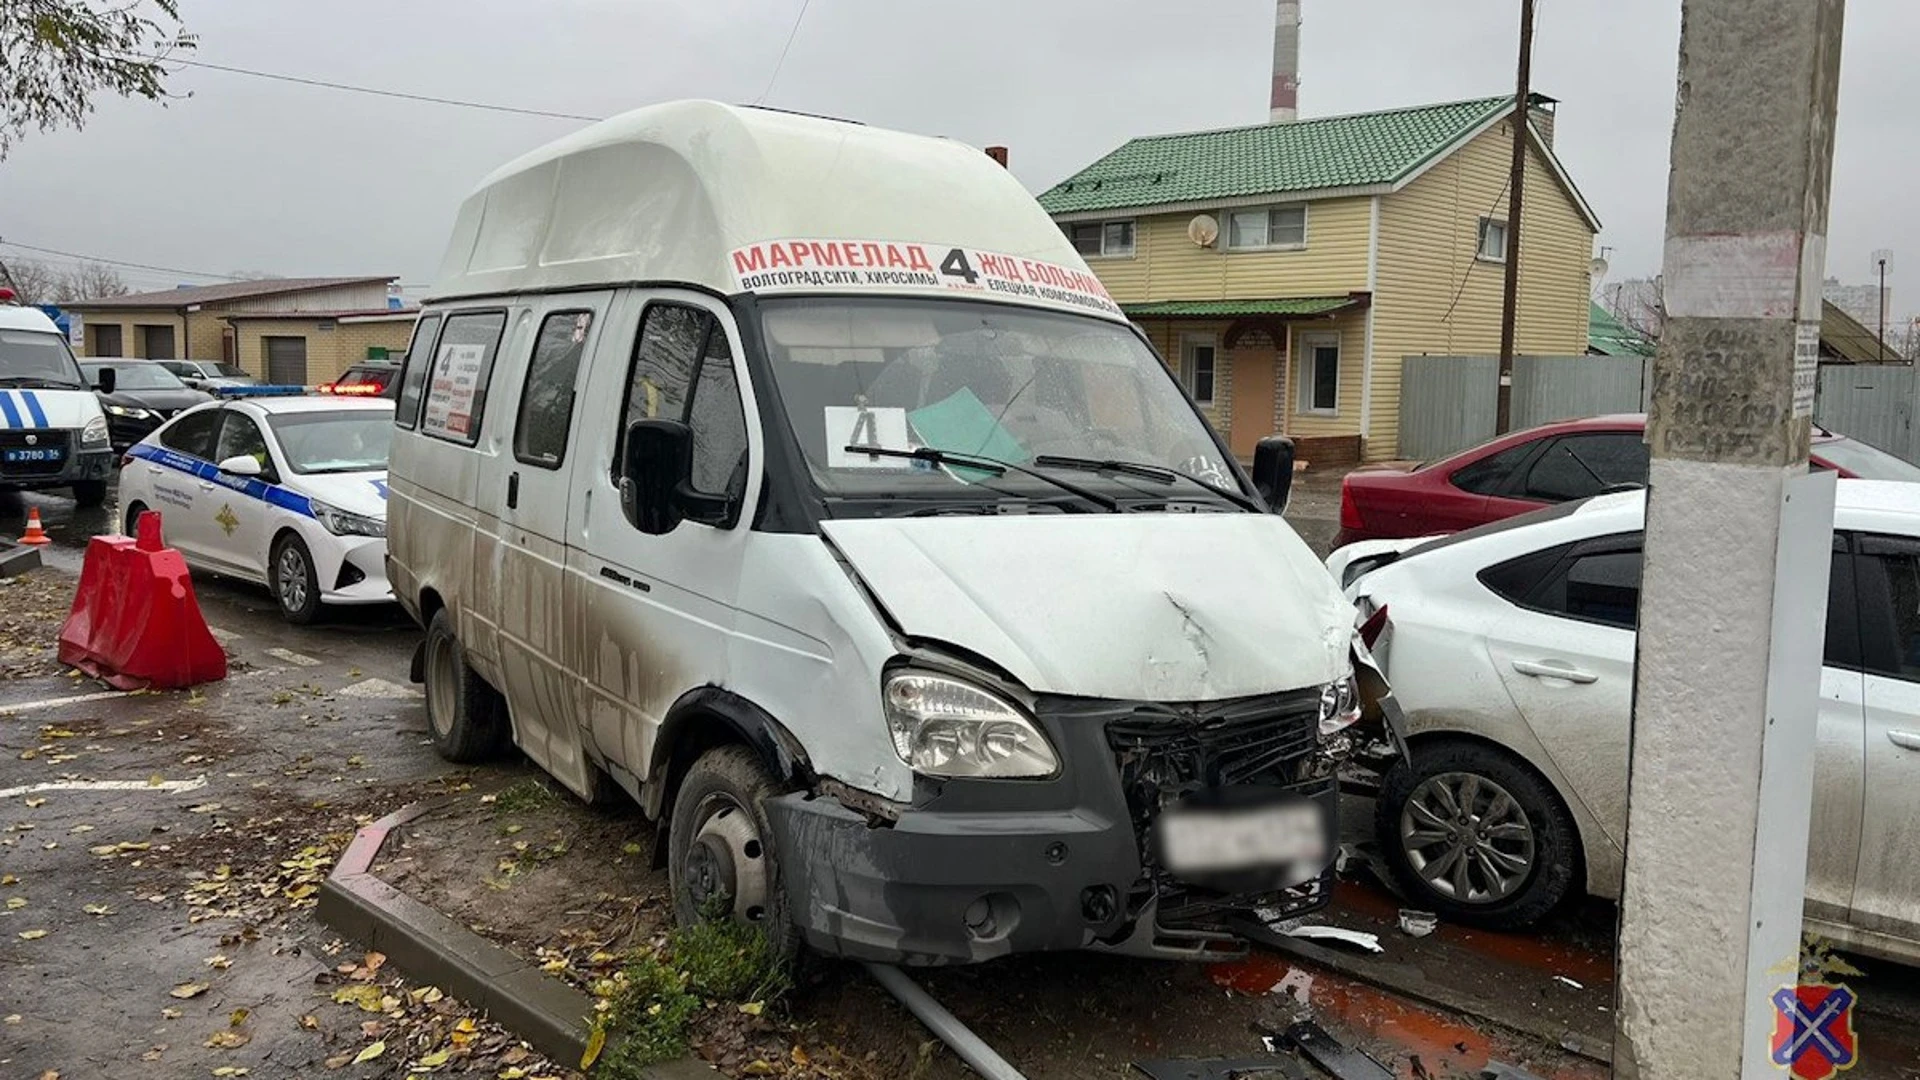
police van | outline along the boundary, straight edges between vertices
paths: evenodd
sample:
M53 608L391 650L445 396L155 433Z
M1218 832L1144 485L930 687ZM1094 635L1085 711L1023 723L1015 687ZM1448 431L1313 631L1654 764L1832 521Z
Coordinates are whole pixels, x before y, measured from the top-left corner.
M113 465L107 422L93 387L88 386L63 333L42 310L13 303L10 290L0 293L0 365L0 490L69 489L77 505L92 508L104 503ZM112 375L106 372L102 391L112 393Z
M1326 900L1337 767L1376 730L1356 685L1354 610L1279 513L1292 478L1291 445L1272 438L1246 472L1029 193L984 154L956 143L778 112L691 101L646 108L595 125L513 162L487 178L464 203L397 383L389 501L389 576L396 596L428 632L416 666L440 754L470 762L511 742L583 798L625 792L657 821L679 918L723 912L763 927L776 944L882 961L955 964L1032 950L1092 948L1155 956L1219 956L1245 919L1297 916Z

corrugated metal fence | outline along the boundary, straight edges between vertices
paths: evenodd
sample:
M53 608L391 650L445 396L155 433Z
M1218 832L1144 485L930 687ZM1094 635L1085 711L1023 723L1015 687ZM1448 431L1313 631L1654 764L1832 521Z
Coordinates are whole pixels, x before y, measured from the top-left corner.
M1920 381L1910 365L1834 365L1822 366L1819 375L1814 420L1824 428L1847 435L1912 462L1920 462L1920 434L1913 422Z
M1403 359L1398 454L1405 459L1434 460L1494 437L1498 358L1490 356L1445 357L1417 356ZM1561 419L1643 410L1646 358L1635 356L1523 356L1515 357L1511 424L1515 430Z

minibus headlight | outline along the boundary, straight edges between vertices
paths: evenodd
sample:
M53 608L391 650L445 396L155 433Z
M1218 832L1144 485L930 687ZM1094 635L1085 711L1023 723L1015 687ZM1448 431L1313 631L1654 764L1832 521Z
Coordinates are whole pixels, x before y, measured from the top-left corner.
M1349 675L1322 687L1319 705L1318 722L1319 734L1323 737L1334 735L1355 723L1361 718L1362 711L1355 678Z
M884 710L893 745L900 758L917 772L927 776L968 778L1025 778L1050 776L1058 771L1058 759L1045 736L1022 710L994 694L957 678L905 670L887 677L883 692Z
M110 442L107 422L104 416L92 418L85 426L82 433L82 447L92 447L106 445Z

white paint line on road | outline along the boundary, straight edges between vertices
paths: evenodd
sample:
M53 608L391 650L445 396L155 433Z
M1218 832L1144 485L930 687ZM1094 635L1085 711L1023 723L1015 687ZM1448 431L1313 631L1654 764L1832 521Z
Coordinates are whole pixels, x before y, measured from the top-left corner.
M17 713L131 696L136 691L105 691L95 693L8 704L0 704L0 715Z
M213 626L207 627L216 640L225 645L241 639L242 635L236 632Z
M301 667L313 667L322 665L323 661L283 648L274 647L263 650L269 655L286 662Z
M164 780L159 782L135 780L83 780L46 782L4 789L0 789L0 799L46 791L149 791L159 793L178 793L196 790L206 786L207 781L205 775L189 780Z
M380 678L374 677L344 687L336 691L337 696L392 700L404 700L422 697L423 693L419 689Z

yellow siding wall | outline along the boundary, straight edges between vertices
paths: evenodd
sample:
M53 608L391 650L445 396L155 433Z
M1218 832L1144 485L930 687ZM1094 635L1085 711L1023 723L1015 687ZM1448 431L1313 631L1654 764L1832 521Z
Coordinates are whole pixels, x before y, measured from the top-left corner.
M1222 235L1213 247L1200 248L1187 237L1188 224L1198 211L1136 218L1136 245L1133 257L1087 259L1089 265L1116 300L1122 303L1171 300L1236 299L1339 295L1366 288L1370 203L1368 198L1318 201L1308 204L1307 243L1305 249L1288 251L1228 252L1224 248L1227 210L1208 211L1221 225Z
M1397 193L1382 197L1375 311L1373 393L1366 450L1368 460L1390 459L1396 454L1401 358L1410 355L1491 355L1499 350L1504 264L1476 260L1479 219L1507 215L1505 192L1511 152L1511 131L1504 123L1487 131ZM1586 353L1593 232L1536 149L1530 151L1526 174L1515 350L1522 354L1577 355Z
M318 384L336 379L347 367L366 361L369 347L385 346L396 361L406 348L414 324L409 320L337 324L330 330L320 330L315 319L240 319L235 322L238 329L239 363L244 369L262 379L266 378L266 337L304 337L307 342L307 383Z
M1210 425L1223 434L1229 430L1233 389L1230 359L1222 341L1228 323L1193 320L1145 320L1138 324L1177 380L1180 374L1182 336L1211 337L1216 347L1214 398L1210 403L1202 403L1201 410Z
M223 352L223 334L228 324L223 320L223 311L204 310L190 313L186 316L188 338L185 358L217 361L225 359Z
M1364 381L1366 313L1362 310L1328 322L1300 322L1292 325L1285 361L1282 405L1285 421L1284 433L1291 436L1319 437L1330 436L1351 436L1360 432L1360 415ZM1333 415L1308 412L1301 409L1302 363L1308 359L1302 341L1327 333L1338 335L1340 347L1340 373L1337 409Z

